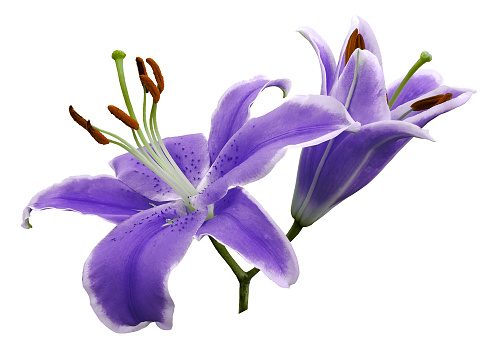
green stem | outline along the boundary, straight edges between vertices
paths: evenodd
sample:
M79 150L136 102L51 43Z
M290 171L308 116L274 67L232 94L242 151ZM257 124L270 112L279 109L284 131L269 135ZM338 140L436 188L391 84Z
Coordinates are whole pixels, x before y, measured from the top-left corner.
M245 272L232 257L224 246L218 242L213 238L208 236L215 248L231 269L237 278L239 282L239 313L241 313L248 309L249 290L250 284L251 279L261 271L257 268L252 268L249 272ZM286 235L290 242L299 234L303 227L295 220L287 235Z
M248 309L249 290L250 284L250 278L248 281L244 281L240 282L239 293L239 313L241 313Z
M216 241L213 237L209 236L210 241L211 241L215 248L228 265L231 269L239 281L244 278L246 277L246 274L243 270L238 264L232 257L229 253L225 246Z

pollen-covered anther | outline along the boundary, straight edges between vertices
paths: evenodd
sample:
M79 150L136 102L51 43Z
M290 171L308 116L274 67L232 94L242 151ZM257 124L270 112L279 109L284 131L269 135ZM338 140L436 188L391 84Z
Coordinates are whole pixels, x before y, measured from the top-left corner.
M449 93L445 93L447 94L442 94L433 96L417 101L411 105L412 110L415 111L421 111L429 109L434 106L445 102L451 99L453 94Z
M128 115L123 111L115 106L109 104L108 108L109 112L114 115L114 116L120 120L129 127L133 129L137 130L139 129L139 125L137 121Z
M141 57L136 57L136 62L138 70L139 75L144 75L148 76L146 69L145 63Z
M145 63L144 62L142 58L138 57L136 57L136 62L138 70L138 74L148 76L146 69ZM146 93L148 91L145 86Z
M90 122L90 120L88 120L87 123L86 128L92 137L100 144L104 145L109 144L109 140L99 131L92 126Z
M358 29L356 28L352 33L349 38L345 51L344 55L345 59L345 65L347 64L350 58L353 53L357 48L361 49L365 49L365 44L364 39L362 35L358 33Z
M74 121L84 128L87 129L87 121L75 111L71 104L69 107L69 112Z
M140 75L140 79L142 83L150 93L152 96L155 103L157 104L160 99L160 92L156 85L153 82L148 76L144 75Z
M146 61L151 67L153 71L154 76L157 82L157 86L161 94L164 89L164 81L163 76L160 69L158 65L153 59L149 58L147 58Z

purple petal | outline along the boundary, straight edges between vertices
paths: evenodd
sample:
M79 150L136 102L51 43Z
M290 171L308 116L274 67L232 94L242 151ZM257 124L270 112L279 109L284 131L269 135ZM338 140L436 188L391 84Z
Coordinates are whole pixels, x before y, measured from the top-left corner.
M422 69L416 72L409 80L404 87L395 102L392 108L392 111L400 105L413 100L433 90L442 84L443 80L440 74L434 70ZM404 78L400 78L391 84L390 84L387 90L389 101Z
M76 176L71 177L40 192L33 197L23 212L23 220L22 227L27 228L31 228L28 220L32 210L40 210L52 208L66 210L77 211L84 214L91 214L99 216L113 223L118 223L123 221L142 210L150 209L151 204L158 205L162 203L147 198L132 190L118 179L108 176Z
M337 69L337 76L341 75L344 68L345 58L344 56L346 47L349 39L352 33L356 28L358 31L363 37L365 44L365 49L373 54L377 57L380 67L382 67L382 59L378 43L374 34L371 28L367 22L363 19L357 16L352 19L352 23L349 32L343 45L339 58Z
M255 199L240 187L234 187L221 200L215 203L214 212L215 217L209 220L196 232L199 239L205 235L210 235L223 244L237 251L245 260L261 270L268 277L281 287L288 287L296 282L299 274L298 262L291 244L284 233L275 223Z
M215 202L224 196L230 186L241 185L257 180L268 174L289 147L296 147L311 146L335 137L346 130L353 131L358 131L358 124L353 122L341 103L331 97L316 95L314 96L297 96L264 116L249 120L230 140L224 147L199 186L199 190L204 189L200 194L190 198L191 202L200 206L207 205Z
M417 125L422 128L430 121L439 115L462 105L468 100L475 91L467 88L457 88L446 86L441 86L421 96L414 100L411 100L401 105L396 109L392 111L391 119L397 119L404 115L407 111L411 109L411 106L415 101L436 95L450 93L452 94L452 99L429 109L424 111L415 112L415 111L409 113L403 120Z
M209 137L209 152L211 164L215 160L221 150L231 137L234 134L239 130L248 119L251 105L257 97L265 88L273 86L279 87L283 92L284 98L290 89L291 85L290 81L286 79L272 80L266 78L262 76L257 76L250 80L237 83L228 89L221 98L216 109L212 115L211 130Z
M356 50L352 55L346 67L333 88L331 95L345 105L349 97L349 90L354 87L348 110L354 120L359 122L363 125L374 122L385 120L390 120L390 113L386 97L386 92L383 71L375 55L368 51L364 50ZM357 71L357 80L355 86L353 82L356 68L357 56L359 56L359 63Z
M182 259L191 243L193 236L205 220L207 213L199 210L186 215L184 204L179 201L152 208L137 214L115 227L94 249L85 264L83 275L83 284L89 295L93 309L101 321L112 330L121 333L135 331L147 326L151 322L156 322L161 329L171 329L174 304L168 291L168 278L171 271ZM169 219L177 219L171 224L167 224Z
M345 133L339 136L328 150L323 144L318 147L313 147L302 152L300 161L296 188L292 205L292 216L303 226L308 226L326 214L329 210L354 193L369 183L386 165L402 147L406 143L398 142L405 138L417 137L432 140L427 131L407 122L387 120L362 126L358 134Z
M308 27L304 27L297 30L307 39L314 49L318 57L322 78L321 95L330 95L333 84L335 80L336 68L336 63L332 52L327 43L323 40L319 34L312 29Z
M117 177L132 189L149 198L158 201L165 201L179 199L179 195L167 184L147 167L139 161L131 154L127 153L113 159L110 163L115 172ZM203 134L193 134L183 136L167 138L163 139L166 148L178 166L193 185L197 186L201 179L205 174L209 166L209 160L207 150L207 142Z

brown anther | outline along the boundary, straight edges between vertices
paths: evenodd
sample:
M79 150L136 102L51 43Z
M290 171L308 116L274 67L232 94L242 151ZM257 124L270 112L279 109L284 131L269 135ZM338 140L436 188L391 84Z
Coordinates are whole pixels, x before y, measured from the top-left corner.
M388 92L387 94L386 92L386 99L388 105L389 103Z
M361 50L365 49L365 44L363 36L360 34L358 34L356 41L356 48L360 48Z
M164 89L164 81L163 76L160 69L158 65L153 59L149 58L147 58L146 61L151 67L152 68L155 79L157 82L157 86L161 94Z
M350 57L357 47L355 46L357 45L358 29L356 28L351 34L347 43L344 55L345 59L345 65L347 64L350 58Z
M109 144L109 140L99 131L92 126L90 122L90 120L88 120L86 126L86 128L92 137L100 144L104 145Z
M147 75L148 77L145 64L142 58L138 57L136 57L136 62L138 70L139 75Z
M160 92L156 85L153 82L148 76L144 75L140 75L140 79L142 83L151 94L156 105L159 101L160 97Z
M417 101L411 105L412 110L415 111L421 111L429 109L434 106L440 104L449 100L453 97L451 93L445 93L447 94L442 94L430 97Z
M120 120L129 127L133 129L137 130L139 129L139 125L137 121L136 120L132 118L123 111L115 106L109 104L108 109L112 115L113 113L113 115Z
M84 128L87 129L87 121L75 111L71 104L69 108L69 112L74 121Z

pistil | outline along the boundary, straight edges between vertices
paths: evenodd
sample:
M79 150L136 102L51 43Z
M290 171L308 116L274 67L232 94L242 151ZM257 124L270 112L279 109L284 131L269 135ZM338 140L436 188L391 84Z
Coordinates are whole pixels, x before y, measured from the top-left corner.
M413 75L421 66L427 62L429 62L432 60L432 56L427 51L423 51L420 56L420 57L416 63L414 64L395 91L393 95L388 104L390 109L392 108L399 95L403 89L406 84Z

